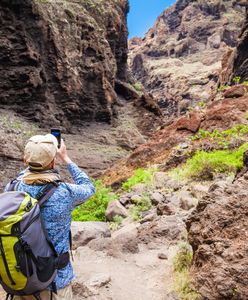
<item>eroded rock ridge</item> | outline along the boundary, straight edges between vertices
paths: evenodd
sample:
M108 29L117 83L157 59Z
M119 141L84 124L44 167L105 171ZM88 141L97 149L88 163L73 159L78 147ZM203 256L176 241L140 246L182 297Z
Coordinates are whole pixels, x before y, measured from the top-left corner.
M183 114L199 103L203 104L214 98L216 93L216 89L219 79L219 72L221 68L221 61L224 53L236 46L241 27L245 17L245 6L235 5L234 1L195 1L178 0L175 5L172 6L160 15L152 28L146 34L143 39L137 38L131 39L129 43L131 68L136 79L142 82L145 87L156 97L166 116L177 115Z
M116 94L114 90L115 78L126 80L127 37L126 15L128 11L128 4L126 0L94 1L74 1L4 0L0 3L0 74L1 78L0 87L0 104L4 107L12 108L33 121L39 121L42 125L65 126L74 123L93 120L110 122L114 112L113 106L116 100Z

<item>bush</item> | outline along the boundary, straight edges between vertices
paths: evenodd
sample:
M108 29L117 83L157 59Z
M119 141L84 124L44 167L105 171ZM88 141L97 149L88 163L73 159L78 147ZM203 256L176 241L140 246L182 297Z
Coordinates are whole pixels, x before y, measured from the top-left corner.
M95 181L96 192L94 196L93 196L83 204L79 206L73 211L72 216L73 221L106 221L105 214L106 209L109 202L114 200L117 199L117 195L112 192L111 188L107 188L100 180L96 180L98 181Z
M140 92L143 91L143 86L141 82L137 81L133 86L134 87L136 91Z
M113 221L114 222L110 222L109 225L110 230L114 231L118 229L119 229L120 226L123 220L123 217L116 215L118 216L114 216Z
M175 272L181 272L186 269L189 269L191 265L193 257L193 254L191 246L188 243L184 242L180 244L179 245L179 249L177 253L174 258L173 263L173 268Z
M152 178L152 175L154 171L154 169L144 169L140 168L135 171L133 176L130 177L127 181L122 184L122 189L125 191L130 191L132 187L139 183L147 183L151 182Z
M177 253L174 258L173 263L174 276L175 288L179 295L180 295L180 299L185 300L197 300L201 299L199 294L193 289L190 277L189 270L192 263L193 255L192 249L190 245L188 243L184 242L184 243L179 244L179 248Z
M248 133L248 125L240 124L238 124L233 127L223 131L220 131L216 129L211 132L200 129L198 133L192 137L192 140L198 140L206 138L210 138L214 139L225 140L235 137L235 138L244 136L244 135Z
M175 169L171 174L176 173L179 178L185 178L197 180L206 180L213 179L214 175L218 173L228 173L226 174L234 173L239 170L243 167L243 154L247 147L248 147L248 143L246 143L234 151L222 150L216 150L211 152L201 151L197 151L192 158L188 159L186 163L182 167Z
M239 84L241 79L241 77L240 76L236 76L233 78L233 82L236 84Z
M221 85L220 87L219 85L218 92L223 92L230 87L227 85Z
M148 195L143 195L131 209L131 215L133 220L136 221L140 220L142 216L142 212L147 211L152 207L151 201Z

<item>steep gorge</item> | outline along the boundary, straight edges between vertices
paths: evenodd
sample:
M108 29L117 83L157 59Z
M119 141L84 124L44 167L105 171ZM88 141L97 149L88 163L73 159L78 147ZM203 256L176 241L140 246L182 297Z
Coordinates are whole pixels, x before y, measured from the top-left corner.
M0 4L0 130L0 141L3 146L0 150L0 164L2 168L3 183L17 174L15 169L22 168L22 158L23 144L30 135L41 132L46 132L52 127L60 127L72 153L73 159L92 174L97 175L118 159L125 156L132 150L145 141L147 137L160 121L160 112L153 98L145 93L138 93L127 81L127 28L126 17L129 8L127 0L112 0L107 2L94 0L81 1L3 0ZM74 135L65 136L66 132Z
M147 105L135 90L126 83L126 45L127 31L125 21L127 2L122 0L100 1L98 7L95 1L1 1L0 2L1 37L0 52L0 87L1 121L0 131L2 147L0 152L1 176L6 180L15 175L18 168L22 167L22 155L23 139L28 137L31 122L20 126L15 120L18 113L18 122L22 122L22 116L31 121L37 121L43 126L63 126L78 135L67 135L66 140L73 158L81 167L99 175L98 168L101 172L120 157L127 157L117 163L105 173L104 179L106 183L117 187L139 167L146 167L152 164L159 165L160 171L165 171L184 162L199 149L211 151L209 142L191 140L200 130L224 130L241 123L247 125L248 100L247 96L248 88L244 85L236 85L223 93L217 92L218 72L216 68L207 71L214 77L207 77L205 85L198 81L190 84L199 100L198 91L208 90L210 83L212 92L218 96L202 107L187 111L185 116L175 118L159 127L147 143L141 133L146 133L156 127L155 116L143 107ZM134 222L129 215L120 228L111 234L106 224L84 224L76 231L74 239L76 259L74 263L80 277L74 284L75 299L121 299L174 300L179 298L174 291L172 276L172 261L177 249L176 244L186 240L185 219L189 232L189 240L195 253L191 273L195 286L203 298L209 300L247 300L247 282L247 177L241 177L234 185L217 179L207 192L210 182L203 186L197 183L183 184L172 180L163 172L156 172L153 186L141 184L128 193L123 193L119 200L129 210L145 195L149 195L153 205L148 211L143 212L140 220ZM223 1L225 9L219 7L220 1L180 1L167 12L159 20L167 20L172 34L180 34L180 12L185 10L200 19L203 12L206 18L219 26L223 20L218 16L230 13L238 19L228 18L227 30L231 29L227 35L223 34L220 48L215 48L216 28L212 28L205 36L205 21L198 26L194 38L202 37L205 42L193 40L191 45L197 48L190 58L186 56L189 64L198 62L202 58L197 51L204 45L204 56L209 51L212 60L217 59L219 65L226 46L234 47L239 33L236 27L244 17L244 8L231 8L231 1ZM235 76L241 76L241 81L247 80L247 21L237 48L231 49L227 64L229 77L225 84ZM160 63L160 55L156 57L160 42L152 28L149 34L153 34L158 43L153 50L152 59ZM186 57L172 57L170 68ZM154 81L170 84L161 72L161 78L154 77ZM113 126L90 121L112 121ZM175 111L175 105L165 107L170 113ZM155 95L159 95L153 87L144 83ZM184 90L182 86L177 86L174 92ZM7 123L3 116L12 121ZM119 112L119 118L112 117ZM132 126L133 118L137 127ZM123 92L118 96L115 92ZM28 133L23 137L24 130ZM199 199L199 204L193 209Z

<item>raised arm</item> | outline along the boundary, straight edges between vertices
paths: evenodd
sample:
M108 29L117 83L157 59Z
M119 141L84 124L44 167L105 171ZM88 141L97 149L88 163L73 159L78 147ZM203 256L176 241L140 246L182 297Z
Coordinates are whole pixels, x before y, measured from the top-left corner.
M58 156L64 164L66 164L69 171L73 179L74 183L75 184L67 184L68 189L70 190L70 194L73 200L73 206L76 206L82 203L87 199L92 196L95 192L95 188L92 182L85 172L82 171L76 164L72 162L67 153L66 147L63 140L61 142L61 146L58 151Z

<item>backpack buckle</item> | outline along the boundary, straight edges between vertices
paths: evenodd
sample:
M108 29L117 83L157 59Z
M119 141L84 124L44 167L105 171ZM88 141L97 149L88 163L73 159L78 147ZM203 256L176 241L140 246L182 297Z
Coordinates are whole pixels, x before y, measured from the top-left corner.
M21 267L18 265L15 266L17 272L20 272L21 271Z
M30 199L25 208L25 211L29 212L32 208L32 202Z
M31 249L28 243L21 238L19 240L22 247L25 252L31 251L29 250Z

